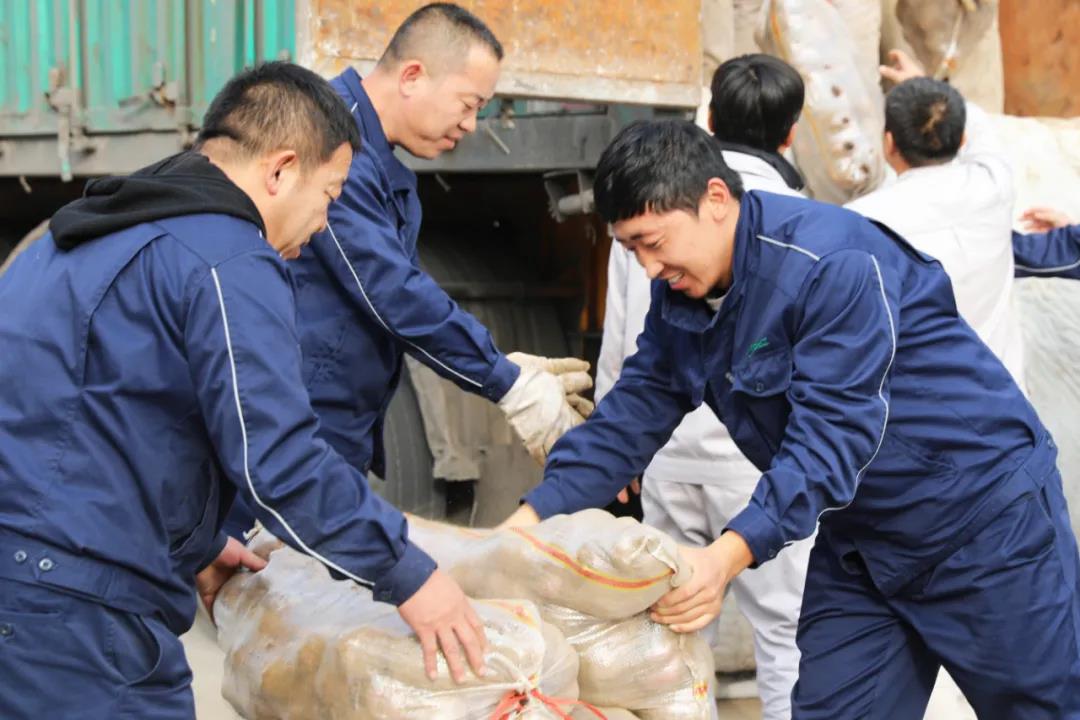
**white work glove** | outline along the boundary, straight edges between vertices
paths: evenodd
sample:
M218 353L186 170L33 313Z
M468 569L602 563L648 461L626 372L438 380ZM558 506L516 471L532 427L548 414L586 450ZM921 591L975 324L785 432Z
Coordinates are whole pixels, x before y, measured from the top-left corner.
M507 357L521 368L519 377L498 404L534 459L543 465L551 448L564 433L582 423L593 405L576 394L592 385L586 371L588 364L577 359L563 359L553 360L515 353ZM547 367L565 371L558 374L548 371Z
M506 358L523 368L532 368L553 374L561 381L568 402L582 417L587 418L594 409L593 403L579 394L593 387L593 381L588 372L590 365L587 361L576 358L550 358L518 352L508 354Z

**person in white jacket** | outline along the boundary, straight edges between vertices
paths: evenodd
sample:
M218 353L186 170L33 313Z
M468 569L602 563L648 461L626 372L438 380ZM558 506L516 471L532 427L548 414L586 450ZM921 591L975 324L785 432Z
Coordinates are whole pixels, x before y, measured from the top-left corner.
M745 506L762 473L742 455L712 411L704 405L687 416L645 471L641 493L644 521L686 544L706 546L723 532L729 520ZM724 149L723 160L741 176L746 189L798 196L802 177L780 154L791 144L804 97L803 83L797 72L782 61L766 55L745 55L723 63L713 75L709 127ZM812 538L792 545L776 559L735 579L730 586L738 607L753 628L758 687L766 720L790 719L790 694L798 675L799 655L795 638ZM619 375L625 358L634 353L650 302L650 280L632 255L615 242L610 251L604 327L595 388L598 400L611 389ZM709 628L711 643L717 641L715 624Z
M882 76L898 84L886 96L885 157L898 176L895 181L849 203L847 207L889 227L919 250L939 260L952 281L958 311L1009 370L1019 387L1024 388L1022 336L1011 303L1014 274L1012 235L1014 192L1012 169L984 111L946 83L925 77L918 63L901 51L890 52L891 66L881 67Z

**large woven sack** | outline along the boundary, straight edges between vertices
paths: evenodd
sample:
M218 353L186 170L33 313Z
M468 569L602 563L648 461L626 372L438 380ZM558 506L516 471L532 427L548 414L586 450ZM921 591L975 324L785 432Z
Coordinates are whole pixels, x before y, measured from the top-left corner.
M810 192L816 199L837 203L844 203L877 187L885 176L885 165L881 147L884 124L883 98L879 86L859 64L859 54L848 26L838 10L826 0L770 0L764 20L760 42L765 51L780 57L798 70L806 85L806 98L802 115L797 127L793 150Z
M881 0L830 0L830 4L834 7L843 21L853 45L855 67L862 77L865 87L872 89L880 87L880 78L878 70L882 30L882 7Z
M760 52L761 50L758 37L765 8L766 0L732 0L733 6L734 44L734 56Z

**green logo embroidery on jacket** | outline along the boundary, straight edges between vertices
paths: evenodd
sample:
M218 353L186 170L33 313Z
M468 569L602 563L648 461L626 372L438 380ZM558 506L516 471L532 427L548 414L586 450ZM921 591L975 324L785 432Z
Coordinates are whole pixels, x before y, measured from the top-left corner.
M747 357L751 357L754 353L763 348L768 346L769 342L766 337L762 337L753 343L748 350Z

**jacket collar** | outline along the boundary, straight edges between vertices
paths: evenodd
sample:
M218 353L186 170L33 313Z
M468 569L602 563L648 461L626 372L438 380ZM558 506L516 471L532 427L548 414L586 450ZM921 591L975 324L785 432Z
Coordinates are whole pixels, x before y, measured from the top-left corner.
M749 270L750 256L749 250L758 226L760 213L759 200L751 193L745 193L740 203L740 215L735 231L733 265L733 280L723 303L717 311L712 310L704 300L691 298L680 292L671 290L665 283L661 294L661 316L664 321L685 331L701 334L715 327L725 315L737 305L744 291Z
M370 152L386 173L392 189L396 191L416 189L416 176L395 156L393 147L389 142L383 130L381 122L369 97L363 87L359 73L350 66L339 76L350 96L346 100L352 113L356 117L365 147L361 152Z
M749 158L754 158L770 168L791 190L802 191L805 186L804 180L798 170L779 153L763 151L747 145L719 140L717 140L725 154L729 153L743 155ZM741 170L733 168L741 174Z

